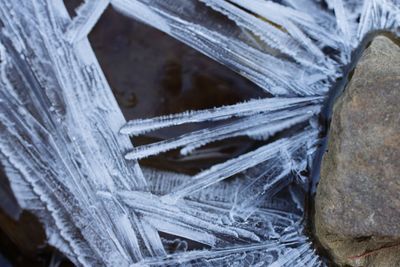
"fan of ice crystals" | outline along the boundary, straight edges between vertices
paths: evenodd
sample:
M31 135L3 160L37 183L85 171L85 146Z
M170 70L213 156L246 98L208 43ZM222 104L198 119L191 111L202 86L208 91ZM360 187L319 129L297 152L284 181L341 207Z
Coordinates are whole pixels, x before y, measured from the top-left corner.
M351 59L351 54L368 32L387 29L398 35L400 22L400 2L396 0L332 0L326 1L300 0L87 0L77 9L77 16L71 19L62 0L25 1L21 0L0 0L0 157L20 206L37 215L45 226L49 243L63 252L78 266L146 266L170 265L199 266L324 266L303 231L304 196L310 182L304 171L308 170L319 141L316 119L329 89ZM251 80L273 96L209 110L190 111L169 116L125 122L86 36L109 5L126 15L150 25L189 45ZM264 146L190 176L141 168L135 160L178 148L183 155L189 155L208 143L242 135L266 142ZM220 121L214 126L152 144L133 147L128 137L167 127L206 121ZM295 126L296 131L285 131Z

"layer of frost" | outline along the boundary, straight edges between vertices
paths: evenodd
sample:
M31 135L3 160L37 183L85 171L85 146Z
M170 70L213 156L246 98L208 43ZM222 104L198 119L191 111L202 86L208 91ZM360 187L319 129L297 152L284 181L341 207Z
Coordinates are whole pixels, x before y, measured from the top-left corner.
M324 266L304 232L304 195L308 193L309 178L306 174L319 143L319 129L316 120L329 90L351 59L351 54L370 31L385 30L400 34L400 4L398 0L328 0L325 8L320 1L298 0L269 1L264 0L86 0L77 10L77 15L71 19L62 0L25 1L0 0L0 159L19 205L37 215L45 226L49 243L59 249L78 266L157 266L161 265L208 266ZM126 123L86 37L109 5L120 12L163 31L225 65L258 85L273 97L233 105L154 118L146 118ZM190 176L140 167L136 160L179 148L182 155L189 155L209 143L240 136L264 141L264 145ZM132 146L129 135L140 135L163 128L204 121L219 122L213 126L155 143L137 147Z

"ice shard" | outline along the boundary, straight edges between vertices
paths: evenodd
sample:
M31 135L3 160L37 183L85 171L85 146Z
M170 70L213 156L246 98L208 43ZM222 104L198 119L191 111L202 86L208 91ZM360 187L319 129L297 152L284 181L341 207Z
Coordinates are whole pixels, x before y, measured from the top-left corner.
M321 107L335 81L342 76L344 66L350 62L352 54L369 32L382 30L400 34L400 4L398 0L331 0L325 5L313 0L252 1L230 0L85 0L78 9L74 18L70 17L62 0L25 1L19 0L0 0L0 159L19 205L35 214L45 226L48 243L59 249L77 266L228 266L325 266L325 262L318 256L304 231L304 195L308 193L310 181L307 173L320 140L317 118L321 111ZM230 68L264 89L271 97L211 109L192 111L154 118L144 118L126 122L88 40L87 36L107 7L115 8L122 15L138 20L166 33ZM179 148L183 157L212 142L228 140L239 136L262 141L262 145L191 176L142 167L136 160ZM205 121L218 124L150 144L134 147L129 137L180 125Z

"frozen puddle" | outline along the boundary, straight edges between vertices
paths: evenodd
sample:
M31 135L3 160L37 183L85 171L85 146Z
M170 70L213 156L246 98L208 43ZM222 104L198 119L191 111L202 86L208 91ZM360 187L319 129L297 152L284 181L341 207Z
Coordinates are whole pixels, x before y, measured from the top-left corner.
M20 206L34 213L45 226L49 243L61 251L78 266L326 266L305 234L305 207L313 182L309 174L322 139L319 117L324 103L365 36L373 31L384 30L399 35L400 17L400 4L398 0L328 1L294 0L273 1L255 0L86 0L76 11L72 20L62 0L28 1L0 0L0 134L0 157ZM269 97L251 99L239 103L151 118L140 118L126 122L88 40L88 35L104 12L110 6L125 16L138 20L166 33L235 71L264 90ZM241 137L264 141L262 145L206 168L193 175L186 175L141 167L137 160L176 150L185 158L195 156L210 143ZM129 138L188 124L201 124L196 129L158 141L137 146L132 145Z

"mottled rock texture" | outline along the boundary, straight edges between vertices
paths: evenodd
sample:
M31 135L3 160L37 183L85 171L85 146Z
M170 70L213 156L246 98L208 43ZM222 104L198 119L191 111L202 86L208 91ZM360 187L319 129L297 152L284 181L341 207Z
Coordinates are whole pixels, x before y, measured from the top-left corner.
M334 108L327 151L323 159L321 177L317 192L315 220L316 234L321 243L339 265L362 266L400 266L400 123L400 47L386 37L380 36L375 38L371 44L365 51L356 68L348 87L337 101Z

